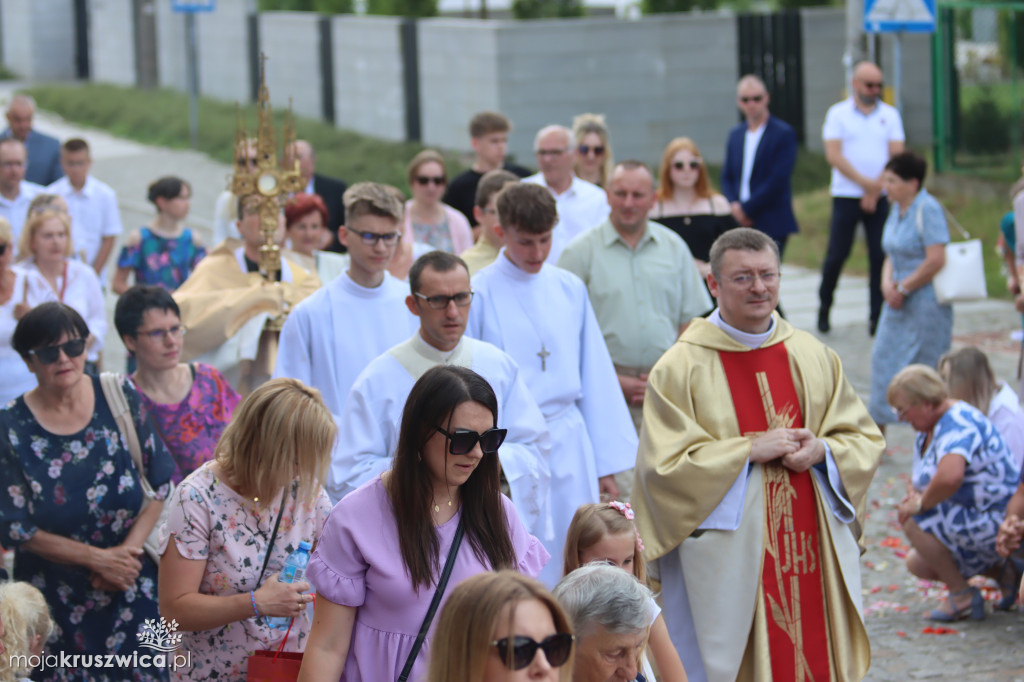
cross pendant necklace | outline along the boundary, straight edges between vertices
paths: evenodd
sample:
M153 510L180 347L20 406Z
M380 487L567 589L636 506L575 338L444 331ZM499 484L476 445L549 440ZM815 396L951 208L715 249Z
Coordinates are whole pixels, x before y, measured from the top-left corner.
M540 357L542 364L542 371L546 371L546 358L551 354L546 349L545 345L542 341L542 349L536 354Z

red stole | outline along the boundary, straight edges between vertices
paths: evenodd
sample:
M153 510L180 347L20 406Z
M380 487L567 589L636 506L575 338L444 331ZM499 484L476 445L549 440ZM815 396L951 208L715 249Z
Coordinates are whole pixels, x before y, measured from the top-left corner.
M785 468L779 460L762 466L765 504L765 540L761 581L765 606L772 675L773 680L810 680L822 682L830 679L829 651L825 617L823 584L819 556L820 548L815 495L810 471L797 473ZM785 344L779 344L742 352L719 351L732 397L741 433L754 435L773 428L799 428L803 426L801 408L792 377Z

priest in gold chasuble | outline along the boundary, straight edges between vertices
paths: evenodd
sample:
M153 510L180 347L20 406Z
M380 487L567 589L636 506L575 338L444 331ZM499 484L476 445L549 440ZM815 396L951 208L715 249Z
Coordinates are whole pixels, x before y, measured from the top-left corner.
M779 262L776 244L761 232L742 227L721 235L712 248L709 287L719 306L708 318L695 320L649 373L633 496L637 525L646 545L645 558L662 583L665 620L690 680L846 681L863 679L870 662L870 649L862 618L858 544L867 490L886 443L845 376L837 355L809 334L795 329L775 313L779 287Z

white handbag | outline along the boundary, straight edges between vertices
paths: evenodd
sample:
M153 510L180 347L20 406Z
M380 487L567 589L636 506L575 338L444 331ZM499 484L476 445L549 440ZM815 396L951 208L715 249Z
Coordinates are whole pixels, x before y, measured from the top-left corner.
M956 302L979 300L987 298L987 290L985 276L983 246L980 239L971 239L969 233L962 227L951 213L943 207L950 222L957 228L965 241L945 243L945 265L934 277L932 282L937 302L944 305ZM917 230L923 239L922 209L924 205L919 205L916 216Z

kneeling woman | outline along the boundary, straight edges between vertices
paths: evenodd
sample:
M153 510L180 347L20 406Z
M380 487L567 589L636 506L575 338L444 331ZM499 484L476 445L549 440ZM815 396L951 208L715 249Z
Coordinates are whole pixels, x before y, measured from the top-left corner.
M535 578L549 558L541 543L527 532L511 502L499 493L499 463L497 452L506 432L498 427L497 401L489 383L469 369L442 365L426 372L413 387L403 413L393 468L345 497L334 508L324 527L322 540L311 559L307 576L317 591L315 621L303 662L299 680L394 680L412 662L410 680L423 679L431 636L416 653L417 635L426 619L445 563L453 555L450 579L442 597L464 579L485 571L511 568ZM465 541L450 550L464 532Z
M887 398L900 419L909 422L917 432L913 464L912 489L898 507L898 519L913 547L906 557L907 569L917 577L945 582L949 590L948 608L933 610L928 618L939 621L951 621L969 616L979 620L985 617L984 600L979 590L968 585L967 579L976 574L996 575L1002 561L996 550L996 536L1008 502L1016 487L1019 471L998 431L983 413L967 403L949 398L946 387L936 371L925 365L913 364L900 371L890 383Z

